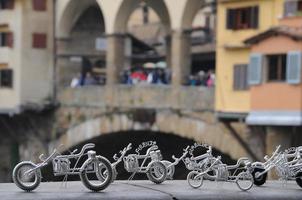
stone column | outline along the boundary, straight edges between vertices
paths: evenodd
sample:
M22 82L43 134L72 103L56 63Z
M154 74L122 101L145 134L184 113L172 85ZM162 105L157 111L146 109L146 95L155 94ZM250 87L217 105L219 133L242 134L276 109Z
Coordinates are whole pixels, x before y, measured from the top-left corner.
M290 147L292 143L292 132L290 128L284 127L267 127L266 140L266 154L270 157L275 150L278 145L281 145L281 151ZM276 179L279 177L273 172L275 171L271 171L269 174L269 178L272 179Z
M170 68L172 67L171 58L171 49L172 51L171 44L171 36L167 36L165 39L166 43L166 48L165 46L166 54L166 59L167 67Z
M172 47L171 51L172 53L171 57L172 61L172 82L173 86L180 86L183 84L190 73L191 67L191 41L190 32L189 32L181 30L179 31L174 31L172 34Z
M121 71L124 67L125 63L125 35L123 34L113 34L107 36L107 44L106 65L106 78L107 76L106 85L106 106L114 108L116 104L115 101L115 95L117 87L117 86L120 82L120 75Z
M120 81L120 73L123 68L124 64L125 56L125 35L123 34L113 34L107 36L107 55L106 59L107 65L106 64L107 79L107 83L106 81L107 86L111 86L119 83Z

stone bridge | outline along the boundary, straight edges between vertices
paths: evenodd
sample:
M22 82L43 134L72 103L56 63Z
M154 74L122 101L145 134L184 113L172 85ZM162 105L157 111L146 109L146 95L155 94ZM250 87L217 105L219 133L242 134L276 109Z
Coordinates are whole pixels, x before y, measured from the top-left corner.
M175 135L193 140L197 142L210 144L219 151L229 155L234 159L244 156L256 157L254 152L251 152L245 140L250 142L249 134L246 131L246 127L238 123L233 125L231 130L221 123L216 121L214 113L214 89L202 87L186 87L176 88L172 86L129 86L118 85L109 87L86 87L75 89L68 88L60 93L59 98L61 105L56 114L57 124L57 131L56 139L51 146L56 146L63 143L66 148L69 148L90 140L108 134L123 132L140 131L149 131Z

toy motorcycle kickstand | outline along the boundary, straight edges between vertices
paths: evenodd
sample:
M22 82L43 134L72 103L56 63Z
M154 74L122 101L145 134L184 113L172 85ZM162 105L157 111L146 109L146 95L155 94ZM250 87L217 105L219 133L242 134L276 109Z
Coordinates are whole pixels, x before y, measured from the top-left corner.
M167 180L173 180L173 178L175 171L175 166L179 164L180 161L183 161L185 164L185 160L184 159L188 153L189 147L191 146L187 146L187 148L185 149L183 149L183 154L180 158L176 158L173 154L172 158L174 161L173 163L169 161L166 160L160 161L166 166L167 170Z
M129 178L129 180L133 179L136 173L145 173L150 181L155 182L153 183L159 184L166 180L167 176L167 170L164 164L161 162L162 158L160 151L158 147L154 141L148 141L150 142L145 142L140 145L139 146L136 150L136 154L130 154L127 156L123 158L124 163L124 167L126 171L132 173L132 174ZM145 155L140 155L140 151L148 147L149 147L147 150ZM147 164L147 160L152 160L148 163Z
M95 151L90 150L86 152L86 150L94 148L96 146L91 143L83 146L81 151L79 153L75 153L79 150L76 149L68 155L61 155L57 149L54 149L53 153L49 157L45 158L43 154L38 157L42 161L37 164L30 161L24 161L16 165L13 171L13 180L16 185L21 189L25 191L31 191L36 189L40 185L42 177L41 173L41 169L51 163L52 163L54 175L57 176L65 176L64 181L68 175L79 175L83 184L89 189L93 191L98 191L103 190L108 187L111 182L112 176L112 170L110 162L105 158L101 156L96 155ZM81 158L86 155L88 157L84 163L80 166L78 166ZM107 174L106 178L102 180L98 178L100 173ZM71 161L75 161L73 166Z
M253 168L253 176L255 185L259 186L263 185L266 181L267 177L267 173L272 169L275 168L276 171L281 180L287 181L288 180L295 180L297 184L301 187L302 187L302 160L301 156L302 152L302 146L295 148L291 148L283 152L279 152L281 147L280 144L273 153L271 157L265 156L265 161L264 163L260 162L256 162L252 164Z
M220 163L221 157L219 156L215 161L213 164L203 171L192 171L188 174L187 179L188 182L190 186L194 188L198 188L202 186L204 177L208 177L210 180L217 181L231 182L235 182L239 188L243 191L246 191L252 188L253 184L253 180L251 163L248 158L241 158L238 160L236 165L230 165L222 164ZM208 176L208 171L213 171L217 173L212 177ZM231 170L235 170L232 174ZM243 163L244 167L239 168L241 167Z

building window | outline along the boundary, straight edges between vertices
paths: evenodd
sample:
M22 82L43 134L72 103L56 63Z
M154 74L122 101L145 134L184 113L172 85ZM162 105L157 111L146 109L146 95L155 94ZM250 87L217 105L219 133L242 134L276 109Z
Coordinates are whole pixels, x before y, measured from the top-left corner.
M13 70L11 69L0 69L0 88L12 88L13 86Z
M234 71L233 86L234 90L248 90L248 65L246 64L237 64L239 65L234 65Z
M302 13L302 0L288 0L285 2L284 11L285 12L284 15L287 16L292 16L301 15Z
M14 0L0 0L0 10L3 9L14 9Z
M258 6L253 6L255 7L248 7L232 9L228 9L227 12L227 29L235 30L248 29L254 29L258 28L259 14L259 10Z
M47 4L46 0L32 0L33 10L38 11L46 11L47 7Z
M280 54L278 55L268 55L267 58L267 75L268 73L267 80L268 82L275 81L285 81L286 79L286 66L287 58L286 54Z
M47 46L47 35L43 33L35 33L33 34L32 43L32 47L35 48L45 49Z
M13 33L11 32L0 32L0 47L11 47L12 49L13 45Z

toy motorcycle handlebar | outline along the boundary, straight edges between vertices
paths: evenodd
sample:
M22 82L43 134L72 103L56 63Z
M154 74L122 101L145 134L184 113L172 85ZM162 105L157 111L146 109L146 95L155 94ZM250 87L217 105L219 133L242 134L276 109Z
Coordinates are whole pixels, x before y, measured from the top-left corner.
M95 147L95 144L91 143L84 145L79 153L77 154L76 155L77 156L85 154L84 153L87 149L91 149ZM74 155L75 155L75 154L72 154Z
M179 158L178 158L174 155L172 155L172 159L176 161L182 160L188 153L188 151L190 147L191 146L187 146L184 150L183 148L183 155Z
M54 149L52 153L46 158L42 158L44 157L44 154L41 154L39 157L39 159L43 162L48 163L51 159L52 161L53 157L55 157L58 153L57 149Z
M132 143L129 143L127 147L126 148L127 151L132 149Z
M114 154L113 159L116 161L119 159L117 155L118 154Z
M127 147L125 147L122 151L121 149L120 154L123 154L132 149L132 143L129 143Z
M150 152L158 149L158 146L156 145L154 145L149 148L148 149L146 152L146 154L147 156Z
M281 147L281 145L278 145L276 149L272 155L272 157L270 158L274 158L278 153Z
M278 145L276 148L276 149L273 153L271 157L270 158L267 154L264 158L267 163L268 162L272 161L276 156L278 153L281 147L281 145Z
M118 155L116 154L115 153L113 157L114 159L116 161L120 158L121 158L122 156L123 158L127 151L128 151L132 149L132 143L129 143L128 146L123 149L123 150L119 151L119 152L121 155L119 158Z
M77 149L75 149L71 152L71 155L77 154L75 153L79 150Z

